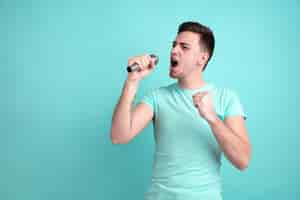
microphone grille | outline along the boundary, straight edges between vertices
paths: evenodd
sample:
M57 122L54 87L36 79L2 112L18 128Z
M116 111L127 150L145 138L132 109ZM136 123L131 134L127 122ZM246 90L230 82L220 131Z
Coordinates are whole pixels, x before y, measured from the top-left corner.
M155 59L155 64L156 66L159 60L159 57L158 56L154 54L150 54L150 57Z

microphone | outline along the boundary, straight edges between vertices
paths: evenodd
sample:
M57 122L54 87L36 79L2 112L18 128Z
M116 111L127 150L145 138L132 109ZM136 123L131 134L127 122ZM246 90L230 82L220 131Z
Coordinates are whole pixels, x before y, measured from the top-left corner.
M140 71L141 70L137 63L133 63L133 64L127 67L127 71L129 72ZM154 55L155 54L150 54L150 57L153 59L155 59L155 64L156 66L159 60L158 56Z

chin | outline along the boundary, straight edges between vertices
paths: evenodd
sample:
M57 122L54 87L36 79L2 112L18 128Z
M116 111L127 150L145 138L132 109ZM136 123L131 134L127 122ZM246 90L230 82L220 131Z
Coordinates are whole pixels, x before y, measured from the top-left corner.
M170 78L174 78L175 80L176 76L175 75L170 72L169 71L169 76Z
M183 70L178 67L180 66L175 67L178 69L172 72L172 70L169 70L169 77L173 78L174 79L178 79L183 76ZM171 69L171 66L170 67Z
M177 75L175 75L170 72L169 73L169 77L173 79L178 79L181 78Z

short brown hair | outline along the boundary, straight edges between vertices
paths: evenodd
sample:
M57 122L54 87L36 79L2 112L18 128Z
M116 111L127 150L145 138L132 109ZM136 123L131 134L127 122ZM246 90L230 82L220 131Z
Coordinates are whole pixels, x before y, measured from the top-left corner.
M177 34L182 33L180 32L188 31L193 32L199 34L199 42L200 46L204 46L205 50L208 51L209 55L208 59L205 65L202 70L203 72L206 67L208 62L211 58L213 54L215 43L214 35L213 34L212 30L208 27L197 22L188 21L181 24L179 26Z

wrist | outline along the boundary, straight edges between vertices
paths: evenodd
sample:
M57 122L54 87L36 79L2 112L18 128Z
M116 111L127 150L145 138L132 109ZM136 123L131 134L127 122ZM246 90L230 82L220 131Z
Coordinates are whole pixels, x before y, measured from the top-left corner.
M136 94L137 90L138 90L139 82L138 80L133 80L127 79L124 84L123 89L123 95L124 95L130 99L133 99Z
M216 116L218 115L216 114L212 116L208 118L207 117L207 122L208 122L210 126L216 126L222 122L222 120L218 118L220 117Z
M138 85L140 80L138 79L131 79L127 78L125 82L126 86L127 85L137 86Z

